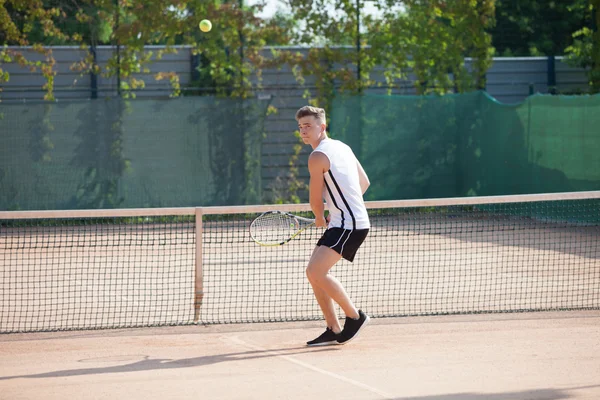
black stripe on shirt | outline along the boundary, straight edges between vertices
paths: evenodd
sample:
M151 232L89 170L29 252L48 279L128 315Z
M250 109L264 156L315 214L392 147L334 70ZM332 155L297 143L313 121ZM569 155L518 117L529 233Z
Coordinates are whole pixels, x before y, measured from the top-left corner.
M324 180L327 190L334 205L341 213L341 215L342 229L344 226L344 222L345 218L344 216L344 212L338 205L329 185L325 179Z
M351 217L353 226L352 229L356 229L356 224L355 217L353 213L338 184L336 180L331 172L331 170L328 171L333 183L335 186L338 192L340 197L347 209ZM331 197L331 192L330 195Z

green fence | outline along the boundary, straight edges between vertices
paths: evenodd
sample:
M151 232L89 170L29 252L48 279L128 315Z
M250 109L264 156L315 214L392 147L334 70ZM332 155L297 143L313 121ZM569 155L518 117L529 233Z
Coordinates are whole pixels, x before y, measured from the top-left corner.
M268 100L237 100L208 97L185 97L171 100L127 100L115 99L46 103L0 104L0 210L79 209L149 207L171 207L257 203L261 198L260 157Z
M371 95L335 98L331 112L330 129L333 137L347 142L359 157L372 182L365 198L372 200L496 195L594 190L600 190L600 96L561 96L537 95L527 98L522 104L508 105L499 103L484 92L443 96L395 96Z
M75 102L0 104L0 210L82 209L251 204L263 203L261 175L261 151L268 100L238 100L207 97L184 97L170 100L88 100ZM512 105L500 104L484 92L445 96L400 96L366 95L359 97L336 97L330 112L330 131L333 137L344 140L353 147L371 178L372 185L365 197L370 200L494 195L591 190L600 190L600 96L531 96L524 103Z

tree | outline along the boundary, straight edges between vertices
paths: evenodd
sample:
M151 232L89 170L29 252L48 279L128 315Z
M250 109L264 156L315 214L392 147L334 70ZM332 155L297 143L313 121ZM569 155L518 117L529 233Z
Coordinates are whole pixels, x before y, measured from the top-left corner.
M6 0L0 4L0 40L5 45L0 54L0 61L4 63L16 61L22 66L35 70L39 68L47 81L45 88L47 92L45 99L53 100L53 84L56 73L53 68L55 63L51 50L45 49L42 43L30 41L30 36L40 36L58 41L66 41L70 39L69 35L62 31L56 24L56 20L67 14L57 7L51 5L47 7L41 0L34 1L16 0ZM42 53L46 57L44 62L39 61L35 62L27 60L20 51L8 49L8 45L26 46L31 44L35 52ZM7 82L10 78L9 74L0 67L0 83Z
M540 0L496 0L496 26L490 30L493 38L493 44L499 56L522 56L563 55L567 47L573 43L572 33L582 28L585 20L585 10L580 6L581 0L544 1Z
M417 76L417 93L464 91L485 87L484 76L491 63L492 51L490 34L486 32L494 25L494 0L458 0L454 1L436 0L408 0L398 4L392 0L380 0L372 2L381 14L364 16L359 25L360 9L365 2L345 0L337 3L335 11L329 10L334 6L327 0L288 0L289 7L293 10L294 17L304 28L299 41L306 44L323 43L322 47L309 49L307 57L296 59L298 79L302 82L305 75L312 74L317 78L317 96L312 102L326 106L333 92L334 81L339 85L339 90L357 93L375 84L371 74L376 66L383 67L387 86L392 87L413 73ZM471 57L473 61L471 70L465 64L465 57ZM356 46L338 46L356 42Z
M580 0L576 6L586 11L588 18L588 25L594 28L584 27L573 33L573 44L566 49L567 57L567 62L572 65L586 69L587 71L591 93L600 93L600 0Z
M371 42L378 45L377 58L382 57L382 63L393 71L401 67L405 75L409 70L416 75L416 89L419 94L431 92L444 93L456 91L463 92L485 88L485 73L491 65L492 54L491 37L486 31L494 24L494 0L464 1L440 1L406 1L406 11L399 13L385 13L382 22L375 22L374 34L370 36ZM379 31L385 31L387 38L386 42L380 43ZM465 63L465 57L470 57L472 61L470 70Z
M118 77L120 91L133 95L135 89L144 88L144 82L134 77L136 73L148 71L147 64L154 58L160 58L164 53L176 51L173 46L179 44L192 45L194 53L203 54L210 62L206 66L207 72L218 87L221 95L246 97L254 85L250 79L251 72L259 74L261 69L278 62L276 58L267 59L260 54L268 38L273 41L285 42L285 27L254 16L265 4L246 7L239 2L224 2L213 0L76 0L68 2L64 0L6 0L0 3L0 39L5 45L0 54L2 62L17 62L26 67L41 69L48 82L46 86L46 99L53 100L54 57L48 45L63 44L80 45L86 50L98 44L113 44L117 49L103 71L95 61L91 51L71 68L84 73L92 72ZM35 50L46 55L46 62L29 62L19 49L8 48L7 45L25 46L32 45ZM169 79L175 96L180 94L179 80L176 72L166 72L156 75L155 79ZM204 35L198 28L198 23L205 18L212 20L214 30ZM146 51L145 46L151 44L163 44L165 48L156 52ZM0 82L11 78L0 66Z
M296 36L300 28L299 23L291 15L280 10L279 10L269 19L269 24L274 28L265 35L264 40L266 46L283 46L296 44L297 42Z

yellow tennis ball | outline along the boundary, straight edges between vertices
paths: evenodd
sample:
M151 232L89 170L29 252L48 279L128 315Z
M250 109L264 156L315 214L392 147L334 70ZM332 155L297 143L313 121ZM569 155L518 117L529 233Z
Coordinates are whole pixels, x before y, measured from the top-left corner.
M199 25L200 30L204 32L209 32L212 28L212 23L208 20L205 19L201 21Z

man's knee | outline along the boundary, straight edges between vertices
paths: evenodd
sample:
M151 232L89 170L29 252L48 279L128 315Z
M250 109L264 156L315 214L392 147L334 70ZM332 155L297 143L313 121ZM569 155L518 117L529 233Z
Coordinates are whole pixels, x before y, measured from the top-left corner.
M316 283L320 282L323 278L325 274L324 274L317 268L312 264L309 264L305 271L308 279L310 283Z
M314 271L309 264L305 270L306 275L309 281L312 282L313 282L314 278Z

